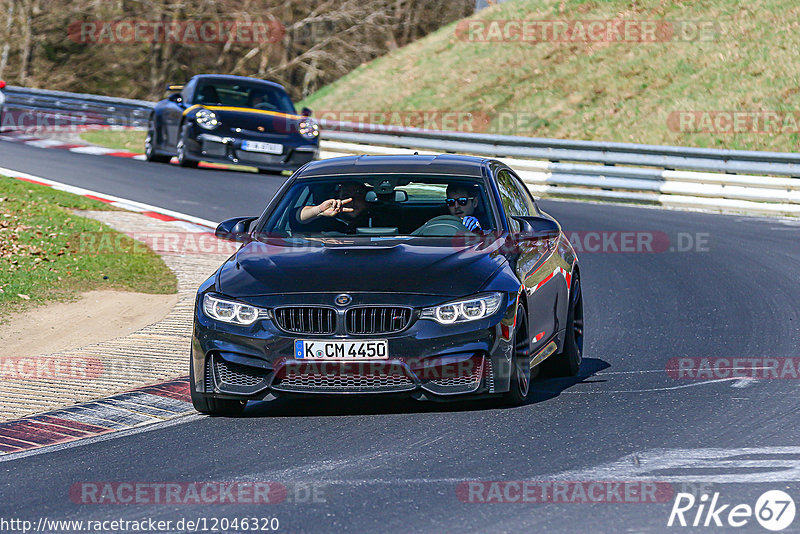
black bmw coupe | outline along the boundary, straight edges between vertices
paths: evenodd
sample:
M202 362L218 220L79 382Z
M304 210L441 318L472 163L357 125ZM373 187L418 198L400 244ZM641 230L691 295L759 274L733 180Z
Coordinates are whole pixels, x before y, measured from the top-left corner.
M577 374L583 345L583 311L579 264L575 253L557 221L542 211L515 172L497 160L454 155L354 156L312 162L299 169L281 188L260 217L240 217L222 222L216 230L217 236L244 243L197 291L190 368L191 395L195 408L202 413L233 415L240 413L248 400L264 399L267 395L398 395L430 400L501 396L510 404L525 403L532 375L541 372L560 377Z
M225 75L198 75L191 78L187 84L167 87L173 94L156 105L150 118L145 145L145 156L148 161L167 163L176 155L180 166L195 167L202 161L251 166L267 172L295 170L317 157L319 150L319 129L317 123L309 117L311 110L304 109L302 114L298 114L288 94L280 84L257 79Z

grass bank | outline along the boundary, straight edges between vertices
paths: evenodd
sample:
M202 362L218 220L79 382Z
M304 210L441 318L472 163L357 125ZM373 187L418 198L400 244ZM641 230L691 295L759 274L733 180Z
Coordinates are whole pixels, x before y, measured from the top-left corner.
M138 130L91 130L81 134L80 137L88 143L129 152L144 153L144 144L147 132Z
M175 293L177 286L176 278L158 255L137 243L135 255L125 252L133 249L133 240L97 221L75 215L71 210L100 210L113 209L106 204L76 195L6 177L0 177L0 317L49 301L70 299L82 292L94 289L115 289L157 294ZM106 243L114 243L114 247L93 247L81 245L92 241L81 236L103 237Z
M449 25L428 36L362 66L299 103L315 110L315 115L345 111L458 111L477 115L473 125L482 130L515 135L757 150L796 151L800 140L800 62L796 61L800 44L800 4L793 0L755 0L745 3L716 0L702 2L642 1L514 0L488 8L470 18L479 30L471 34L468 20ZM655 22L659 30L654 42L619 41L609 32L596 33L602 40L581 40L578 22L586 29L589 21ZM515 27L506 21L556 21L567 24L570 31L556 39L553 31L514 40ZM719 112L744 112L739 129L725 122L732 117ZM778 116L766 124L773 111Z

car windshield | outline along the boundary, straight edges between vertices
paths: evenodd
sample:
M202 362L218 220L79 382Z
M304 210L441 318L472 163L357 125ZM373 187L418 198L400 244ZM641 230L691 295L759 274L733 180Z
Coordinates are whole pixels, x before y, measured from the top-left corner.
M297 114L294 106L288 94L284 91L266 84L239 82L209 81L200 81L194 96L193 104L249 108L291 114Z
M492 205L482 180L472 177L448 176L355 175L299 180L286 192L260 231L261 237L330 237L345 236L390 239L394 237L447 237L493 231L496 227Z

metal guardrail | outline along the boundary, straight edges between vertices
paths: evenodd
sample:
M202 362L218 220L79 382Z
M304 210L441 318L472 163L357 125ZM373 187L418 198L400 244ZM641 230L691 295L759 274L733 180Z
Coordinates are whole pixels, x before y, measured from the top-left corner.
M715 210L800 216L800 154L581 141L442 131L359 124L322 120L322 150L330 154L374 154L407 153L411 150L471 154L502 158L516 169L534 192L544 196L622 201ZM4 91L6 95L6 111L35 112L52 117L63 115L78 117L77 124L146 127L154 102L9 86Z
M733 173L772 174L800 177L800 153L790 153L726 150L638 144L567 140L445 131L435 131L410 128L385 127L327 121L320 122L326 138L339 141L367 144L374 144L442 151L485 155L495 157L507 157L533 159L544 159L555 162L565 161L601 163L607 165L626 165L647 166L671 169L685 169Z
M146 127L149 116L155 104L147 101L117 98L86 94L34 89L8 85L3 91L5 95L4 113L10 113L11 118L0 122L0 127L7 129L14 126L23 128L36 129L37 125L60 126L92 125Z

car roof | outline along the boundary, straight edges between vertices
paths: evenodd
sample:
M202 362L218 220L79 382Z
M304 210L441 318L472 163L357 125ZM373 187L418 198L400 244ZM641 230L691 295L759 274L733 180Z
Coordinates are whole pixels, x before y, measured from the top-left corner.
M271 81L255 78L231 75L211 74L199 74L192 77L201 80L213 80L233 82L238 81L259 82L281 90L286 91L282 85Z
M400 174L454 175L482 177L482 168L492 160L480 157L448 154L434 155L349 156L313 161L301 169L296 178L304 178L318 176L356 174Z

